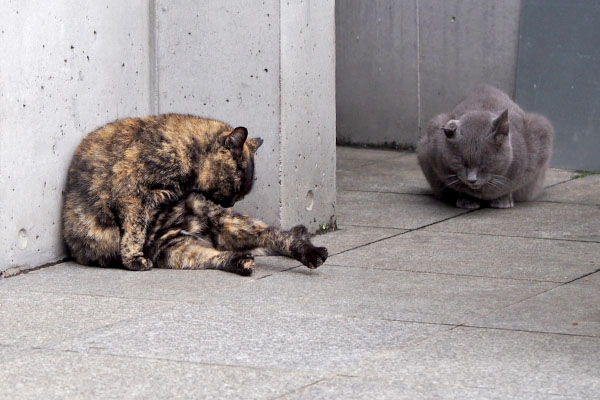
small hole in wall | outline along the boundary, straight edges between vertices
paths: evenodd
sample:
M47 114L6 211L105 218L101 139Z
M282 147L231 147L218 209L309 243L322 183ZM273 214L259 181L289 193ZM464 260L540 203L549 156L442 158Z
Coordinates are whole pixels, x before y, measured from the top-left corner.
M456 21L456 17L454 16L451 17L451 22L455 22Z
M27 232L25 229L21 229L18 233L17 244L18 248L22 250L23 250L27 247L28 243L28 237Z
M314 203L314 195L312 190L310 190L307 192L306 199L306 210L311 211L313 207Z

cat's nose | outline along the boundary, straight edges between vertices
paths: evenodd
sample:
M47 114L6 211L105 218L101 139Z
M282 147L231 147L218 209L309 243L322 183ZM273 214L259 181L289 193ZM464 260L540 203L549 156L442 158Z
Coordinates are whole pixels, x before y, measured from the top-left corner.
M471 184L472 184L476 183L477 179L477 173L474 171L469 171L467 175L467 182Z

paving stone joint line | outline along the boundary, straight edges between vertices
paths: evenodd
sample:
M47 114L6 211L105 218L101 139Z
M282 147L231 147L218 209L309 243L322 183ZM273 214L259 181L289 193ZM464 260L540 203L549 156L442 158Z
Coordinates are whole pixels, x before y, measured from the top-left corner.
M350 268L370 270L376 270L398 272L404 272L424 274L448 276L479 278L485 278L501 280L516 281L540 283L545 283L562 284L566 282L547 280L543 280L520 278L485 275L479 275L455 273L432 271L419 270L401 269L378 267L364 267L357 265L343 265L327 262L323 265L346 268ZM599 271L595 271L582 277L584 277ZM576 280L581 279L581 277L573 279Z

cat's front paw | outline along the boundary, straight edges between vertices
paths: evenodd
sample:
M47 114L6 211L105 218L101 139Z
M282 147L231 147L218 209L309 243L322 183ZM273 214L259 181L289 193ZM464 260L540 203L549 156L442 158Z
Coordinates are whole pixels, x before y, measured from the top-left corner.
M126 269L134 271L144 271L152 269L153 265L152 261L142 256L138 256L133 258L130 260L124 261L123 264Z
M514 202L512 196L512 194L508 194L510 195L503 196L499 198L495 199L490 202L490 206L493 208L497 208L502 209L512 208L514 206Z
M248 276L252 274L254 270L255 264L254 258L251 254L243 253L236 253L230 258L229 263L231 268L230 271L237 274L244 276Z
M328 256L328 250L324 247L317 247L312 245L311 243L307 242L296 251L294 252L294 256L297 260L301 261L304 265L311 269L315 269L324 263Z
M479 209L481 206L479 202L462 197L459 197L456 201L456 207L458 208L472 210Z

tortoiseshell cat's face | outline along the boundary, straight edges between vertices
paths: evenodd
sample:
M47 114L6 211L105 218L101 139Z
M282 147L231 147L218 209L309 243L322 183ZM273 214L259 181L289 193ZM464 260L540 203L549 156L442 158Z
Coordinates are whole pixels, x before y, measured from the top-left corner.
M447 186L456 188L467 187L473 190L478 190L485 186L498 186L505 183L502 176L512 161L512 151L509 138L508 111L504 111L501 115L496 117L487 112L474 112L468 113L459 120L451 120L442 128L446 137L446 145L443 154L445 165L453 172L448 178Z
M230 207L243 198L250 192L254 181L254 154L263 142L260 138L247 138L248 133L246 128L238 127L233 130L222 135L217 140L217 149L208 155L200 174L199 181L208 185L203 193L208 199L224 207Z

